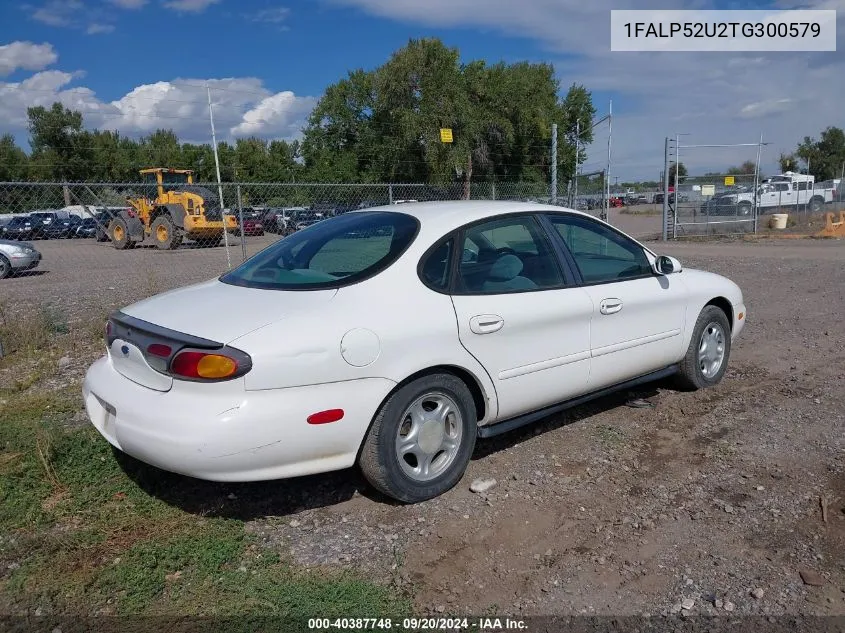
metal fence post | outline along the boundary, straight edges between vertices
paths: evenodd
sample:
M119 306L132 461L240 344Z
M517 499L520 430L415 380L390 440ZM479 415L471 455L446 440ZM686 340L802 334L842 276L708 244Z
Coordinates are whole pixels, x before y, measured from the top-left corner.
M662 240L667 242L668 236L668 199L669 177L669 137L665 137L664 163L663 202L663 217Z
M239 183L236 188L238 208L239 212L240 233L242 250L242 255L243 261L246 261L247 257L244 229L243 211L241 190L241 186Z
M393 184L389 184L388 187L388 196L389 204L392 205L394 204L393 188Z

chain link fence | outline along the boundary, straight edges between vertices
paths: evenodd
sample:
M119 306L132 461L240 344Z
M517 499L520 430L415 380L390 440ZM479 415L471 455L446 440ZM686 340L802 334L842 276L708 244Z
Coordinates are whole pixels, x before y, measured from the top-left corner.
M164 199L156 184L130 183L65 184L59 183L0 183L0 238L31 244L38 255L21 254L22 245L3 255L10 278L0 281L0 319L29 318L22 315L48 312L70 329L103 318L109 311L160 292L215 277L295 231L334 215L372 206L441 200L476 199L551 202L549 185L542 183L472 183L468 190L462 182L445 186L417 184L322 184L248 183L163 185ZM555 202L566 205L565 195Z

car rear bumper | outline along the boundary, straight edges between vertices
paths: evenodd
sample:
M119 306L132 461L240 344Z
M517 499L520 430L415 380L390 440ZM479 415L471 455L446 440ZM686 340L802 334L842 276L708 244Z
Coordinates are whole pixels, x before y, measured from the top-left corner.
M212 481L254 481L287 478L352 467L376 409L396 383L385 379L374 378L319 385L259 391L245 391L230 384L225 387L176 381L170 392L158 392L141 386L120 374L113 366L109 357L105 356L89 367L83 386L83 395L88 416L99 433L116 448L144 462L165 470ZM312 425L305 421L312 413L335 408L344 409L344 419L330 424Z

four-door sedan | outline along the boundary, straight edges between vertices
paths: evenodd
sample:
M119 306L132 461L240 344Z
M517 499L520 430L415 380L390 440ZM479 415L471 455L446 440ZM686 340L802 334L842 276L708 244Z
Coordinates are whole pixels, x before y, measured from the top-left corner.
M202 479L233 482L278 479L359 466L373 487L402 502L418 502L442 494L462 479L477 438L505 432L614 390L673 375L688 389L718 384L727 369L732 343L743 328L746 310L741 290L732 281L712 273L682 268L676 259L659 255L602 221L562 207L517 202L461 201L370 208L323 220L276 243L219 278L149 298L110 315L106 331L107 354L88 369L83 390L87 412L96 428L113 446L149 464Z

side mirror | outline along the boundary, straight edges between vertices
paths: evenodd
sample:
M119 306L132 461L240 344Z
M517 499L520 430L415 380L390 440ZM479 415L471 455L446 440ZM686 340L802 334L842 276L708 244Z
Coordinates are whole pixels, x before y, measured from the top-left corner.
M654 270L657 274L666 275L682 272L682 267L680 261L672 257L663 255L658 257L655 261L654 266Z

